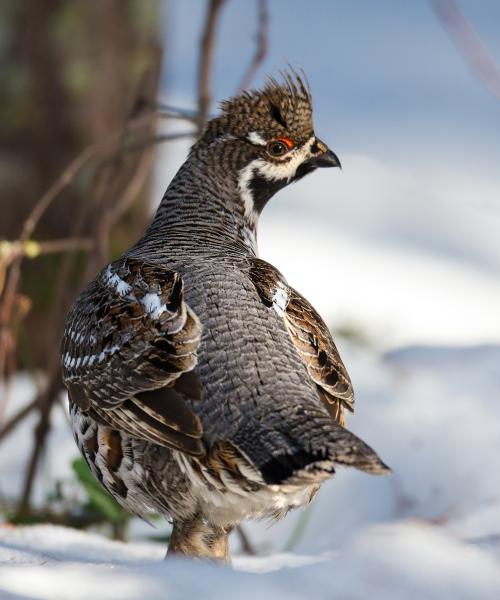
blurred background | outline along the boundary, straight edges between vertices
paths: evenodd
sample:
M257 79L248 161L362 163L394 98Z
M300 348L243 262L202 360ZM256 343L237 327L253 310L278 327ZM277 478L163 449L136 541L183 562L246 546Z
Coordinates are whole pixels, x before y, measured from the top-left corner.
M375 447L396 472L392 479L374 480L356 473L340 473L336 482L329 483L309 511L291 516L270 532L261 524L251 525L234 543L247 551L324 550L371 524L415 517L445 528L448 536L499 549L500 483L493 456L500 450L500 406L500 3L490 0L377 1L197 0L134 1L128 0L1 2L0 7L0 203L0 513L4 523L53 523L96 530L118 538L168 537L168 526L158 523L155 531L130 519L94 482L79 459L67 423L65 395L61 384L58 346L65 314L75 295L110 258L116 257L140 235L205 120L217 111L217 102L245 87L258 87L289 64L305 70L312 90L316 133L340 156L343 170L318 172L279 193L266 208L259 224L259 252L313 303L331 327L357 390L358 409L348 425Z

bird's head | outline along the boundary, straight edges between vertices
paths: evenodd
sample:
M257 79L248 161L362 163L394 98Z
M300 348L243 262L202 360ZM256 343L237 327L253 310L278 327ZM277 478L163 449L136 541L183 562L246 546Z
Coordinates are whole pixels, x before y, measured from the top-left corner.
M210 121L192 150L213 165L218 165L224 173L234 176L248 217L255 219L271 196L286 185L299 179L319 167L340 167L340 160L314 133L312 119L312 101L309 89L297 73L284 73L282 83L270 77L266 86L261 90L246 92L221 103L222 114Z

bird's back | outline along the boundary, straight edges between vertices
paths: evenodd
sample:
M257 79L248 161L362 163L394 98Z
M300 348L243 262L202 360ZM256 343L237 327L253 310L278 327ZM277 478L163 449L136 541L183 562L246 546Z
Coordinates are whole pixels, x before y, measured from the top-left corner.
M299 355L291 340L283 319L279 313L263 303L250 274L253 259L250 255L237 258L198 255L195 259L187 258L167 261L166 267L179 273L184 281L185 301L199 318L202 330L197 369L203 388L203 402L191 402L192 408L200 418L203 425L205 442L210 446L223 441L232 443L260 469L277 454L284 453L294 454L308 445L307 427L295 430L294 421L299 420L304 424L304 411L330 419ZM160 256L158 261L166 261Z

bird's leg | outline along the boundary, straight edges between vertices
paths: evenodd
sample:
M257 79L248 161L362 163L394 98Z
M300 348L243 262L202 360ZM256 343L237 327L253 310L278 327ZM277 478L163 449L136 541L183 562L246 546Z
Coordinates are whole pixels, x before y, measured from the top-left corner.
M167 558L173 555L182 555L197 558L203 558L221 561L226 563L230 563L229 551L229 543L228 539L233 527L229 526L222 527L212 524L198 514L188 521L182 521L174 520L172 534L167 554Z

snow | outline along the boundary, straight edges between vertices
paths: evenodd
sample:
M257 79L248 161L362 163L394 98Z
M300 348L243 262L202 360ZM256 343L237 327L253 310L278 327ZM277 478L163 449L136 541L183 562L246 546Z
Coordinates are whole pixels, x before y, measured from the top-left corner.
M118 598L125 600L147 597L151 600L174 598L231 598L252 599L259 595L263 598L330 598L338 596L345 598L399 599L403 597L436 599L497 598L500 591L500 573L498 561L481 549L454 539L430 525L412 520L396 524L369 527L333 552L313 557L284 554L270 557L236 559L233 568L182 559L174 559L160 562L160 552L153 546L113 542L59 527L32 527L28 534L12 532L2 535L3 552L0 556L7 564L2 567L0 589L29 598L57 600L99 598L103 600ZM33 539L36 546L41 537L42 551L33 551ZM6 546L11 552L4 558Z
M291 286L296 287L315 307L330 325L352 324L385 349L409 343L416 344L427 343L454 344L496 342L500 341L500 321L497 316L500 303L500 279L498 272L481 269L443 255L434 255L391 243L377 243L342 232L330 223L317 224L304 220L301 224L276 215L261 220L259 249L261 256L279 268Z
M500 409L498 402L500 387L500 345L456 347L409 346L383 354L340 340L341 349L356 386L358 404L356 414L349 419L349 427L374 447L394 470L393 476L376 478L350 470L340 470L334 480L325 484L308 511L295 511L271 528L268 523L247 523L246 532L260 553L258 557L242 556L236 539L232 540L234 561L233 568L182 559L164 560L165 546L144 541L145 526L135 521L130 544L111 541L94 532L83 532L55 526L0 527L0 598L72 599L146 597L150 600L169 598L308 598L381 598L491 599L500 597L500 490L497 460L500 450ZM45 486L47 478L69 476L68 465L76 451L62 410L54 413L51 442L38 488ZM12 449L21 447L21 435L30 435L27 429L10 439L10 452L1 455L2 495L15 495L20 487L18 474L27 456ZM13 398L28 391L29 380L22 376L15 380Z

